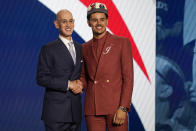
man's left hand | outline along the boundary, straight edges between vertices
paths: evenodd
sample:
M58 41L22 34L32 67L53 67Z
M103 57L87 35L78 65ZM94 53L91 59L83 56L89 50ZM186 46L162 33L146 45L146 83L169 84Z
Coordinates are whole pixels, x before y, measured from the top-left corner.
M125 121L127 113L128 112L125 112L120 109L118 109L114 116L113 120L113 124L120 125L122 125Z

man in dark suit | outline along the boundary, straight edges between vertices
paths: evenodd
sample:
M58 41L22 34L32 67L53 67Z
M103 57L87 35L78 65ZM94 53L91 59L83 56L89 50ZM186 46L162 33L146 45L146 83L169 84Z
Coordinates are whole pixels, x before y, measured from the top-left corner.
M101 3L94 3L89 5L87 15L88 20L88 24L92 29L93 34L93 38L89 41L82 45L82 56L83 60L81 78L80 78L86 91L85 102L84 109L86 122L88 131L106 131L106 128L111 131L128 131L128 120L127 113L130 109L131 100L133 85L133 64L132 57L131 44L128 38L113 35L106 31L106 27L108 23L108 14L107 9L105 5Z
M62 10L57 13L56 19L54 22L55 27L59 30L59 37L58 39L47 44L42 47L39 58L37 73L37 83L45 88L45 93L43 106L42 119L45 125L46 131L80 131L81 115L81 98L80 94L82 91L82 87L81 83L78 79L80 78L81 66L81 46L72 40L71 36L74 28L74 20L70 11L66 10Z

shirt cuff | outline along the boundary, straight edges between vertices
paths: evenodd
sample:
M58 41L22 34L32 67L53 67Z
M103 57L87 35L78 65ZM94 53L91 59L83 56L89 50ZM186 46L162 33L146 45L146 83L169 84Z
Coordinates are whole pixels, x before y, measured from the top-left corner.
M69 85L70 81L68 80L67 92L68 90L69 92Z

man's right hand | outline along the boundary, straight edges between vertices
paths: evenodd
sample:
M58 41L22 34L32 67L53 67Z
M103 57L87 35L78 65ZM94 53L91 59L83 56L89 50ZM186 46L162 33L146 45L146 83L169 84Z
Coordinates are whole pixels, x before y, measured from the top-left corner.
M82 91L83 87L82 82L79 80L75 80L73 81L69 81L69 88L74 94L78 94L84 92Z

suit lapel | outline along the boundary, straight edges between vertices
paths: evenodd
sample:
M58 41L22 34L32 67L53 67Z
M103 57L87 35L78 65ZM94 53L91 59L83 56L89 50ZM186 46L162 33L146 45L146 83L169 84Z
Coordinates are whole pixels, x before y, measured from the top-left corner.
M72 57L68 49L63 42L59 39L58 39L60 46L65 50L66 56L70 57L68 58L72 60L72 64L74 64ZM74 45L75 47L75 44ZM76 52L76 54L77 54L77 53Z
M91 50L93 52L89 54L92 54L95 61L96 61L96 66L98 64L98 60L94 47L95 49L94 45L95 46L93 43L93 39L91 42Z
M80 59L81 56L80 51L81 53L79 46L74 42L75 49L76 57L76 67L80 61L81 63L81 57Z
M69 51L63 42L59 39L58 39L60 46L63 48L66 55L66 57L67 55L70 60L71 58L73 62L73 60L71 55ZM75 63L73 63L73 64L74 64Z
M70 59L69 61L72 62L69 64L73 65L71 67L72 73L70 77L70 80L80 79L77 77L81 75L77 74L80 73L81 63L81 48L74 42L73 41L74 45L76 54L76 62L75 66L71 55L69 51L63 42L59 39L58 40L58 46L61 50L62 48L62 54L63 52L62 57L64 57L67 64L68 61L67 60Z
M108 35L105 42L103 49L101 53L100 58L98 61L96 73L95 77L99 76L98 75L97 73L101 71L98 70L100 70L102 65L103 65L104 61L104 57L105 59L104 55L106 55L102 53L105 52L107 47L111 46L110 43L111 45L110 40L110 36L112 35L108 33L107 35Z
M81 75L78 75L79 72L80 74L81 68L81 47L78 46L80 45L78 45L74 42L75 49L76 55L76 64L74 66L73 72L71 76L71 80L75 80L77 78L78 79L80 79L76 77Z

